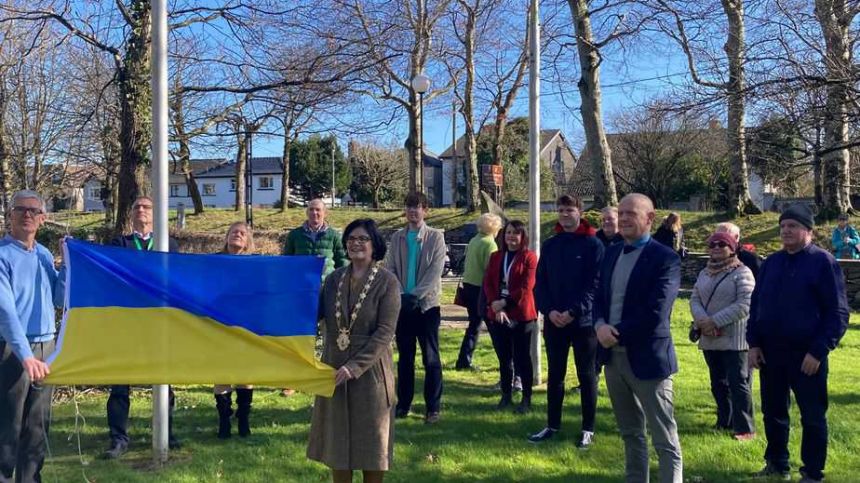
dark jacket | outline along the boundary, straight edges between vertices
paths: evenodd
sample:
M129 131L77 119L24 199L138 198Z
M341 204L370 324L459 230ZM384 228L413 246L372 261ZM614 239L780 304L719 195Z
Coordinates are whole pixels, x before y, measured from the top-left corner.
M750 346L763 348L766 359L790 352L802 351L810 354L820 361L836 346L848 328L849 313L845 285L842 270L832 255L819 247L811 244L798 253L790 254L783 250L770 255L762 265L752 298L750 318L747 331L747 339Z
M603 245L595 236L595 231L584 218L577 229L574 233L561 232L546 240L542 245L540 258L537 268L535 291L535 299L538 310L546 316L553 310L561 312L569 312L574 318L574 324L580 327L592 326L592 307L597 281L597 274L604 255Z
M322 276L323 280L337 268L347 265L348 259L346 252L343 246L340 231L328 226L325 231L313 233L306 230L302 226L290 231L287 236L282 255L314 255L325 259Z
M138 248L135 242L136 235L132 234L126 235L118 236L111 240L110 245L126 248L136 249ZM179 252L179 247L178 243L174 238L170 237L168 241L169 252ZM148 241L144 241L138 237L138 242L143 250L149 250L149 245Z
M603 229L599 229L596 234L597 239L601 241L605 248L615 243L619 242L623 242L623 239L619 233L616 234L610 238L607 237Z
M619 333L619 344L625 347L627 356L634 375L640 379L663 379L676 372L678 368L671 332L670 321L673 304L680 287L681 264L678 255L671 249L652 239L644 247L631 273L626 289L621 321L616 327ZM611 300L611 278L615 265L625 244L616 244L609 247L600 269L600 281L595 300L595 319L599 318L608 323ZM598 357L601 362L607 362L612 355L611 351L599 346Z
M746 266L750 269L753 274L754 278L758 278L758 273L762 264L762 258L753 252L740 247L738 250L737 255L738 259Z
M538 263L536 254L524 247L513 259L510 270L508 285L509 296L505 298L506 302L505 311L512 320L520 322L529 322L537 319L534 297L535 274ZM484 278L483 287L485 306L483 313L490 320L495 320L495 314L490 307L491 302L501 299L501 283L505 250L498 250L492 254L488 263Z
M683 229L681 229L677 232L672 231L672 230L661 225L653 235L653 239L668 247L677 253L681 257L685 257L687 250L685 246L684 239Z

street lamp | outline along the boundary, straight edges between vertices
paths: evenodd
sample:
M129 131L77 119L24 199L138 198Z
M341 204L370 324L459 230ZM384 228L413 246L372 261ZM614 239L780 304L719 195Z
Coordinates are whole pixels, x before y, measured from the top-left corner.
M419 106L420 116L419 120L420 124L418 146L418 151L419 155L418 160L417 173L413 173L412 176L416 176L415 183L415 190L424 193L423 184L423 109L423 97L425 92L429 91L431 83L430 79L426 76L419 73L412 79L411 84L413 90L419 94Z

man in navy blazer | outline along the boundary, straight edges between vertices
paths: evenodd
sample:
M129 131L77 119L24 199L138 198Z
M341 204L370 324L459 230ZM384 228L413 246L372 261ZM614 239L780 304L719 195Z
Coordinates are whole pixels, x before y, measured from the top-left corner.
M595 298L594 315L597 337L600 344L598 357L605 365L606 382L613 409L625 447L627 482L649 482L648 447L646 437L646 420L658 456L661 483L683 483L681 448L674 416L672 375L679 370L670 329L671 311L680 286L680 259L674 251L652 240L650 234L655 215L653 204L647 196L635 193L624 197L619 205L619 228L624 241L608 247L600 271L600 282Z

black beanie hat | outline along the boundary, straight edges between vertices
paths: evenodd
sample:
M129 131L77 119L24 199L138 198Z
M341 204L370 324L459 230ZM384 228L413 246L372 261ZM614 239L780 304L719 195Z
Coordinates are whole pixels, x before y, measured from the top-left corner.
M814 225L814 216L808 205L804 203L798 203L792 205L783 211L779 219L780 224L784 219L791 219L805 226L807 229L812 230Z

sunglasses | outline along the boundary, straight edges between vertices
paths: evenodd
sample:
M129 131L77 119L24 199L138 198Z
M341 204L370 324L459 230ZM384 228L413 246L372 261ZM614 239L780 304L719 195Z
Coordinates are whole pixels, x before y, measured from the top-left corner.
M717 242L709 242L708 247L712 249L715 248L722 248L729 247L729 245L725 242L719 241L715 241Z
M43 210L39 208L26 207L22 206L16 206L12 208L13 212L17 214L28 214L33 217L44 214Z

